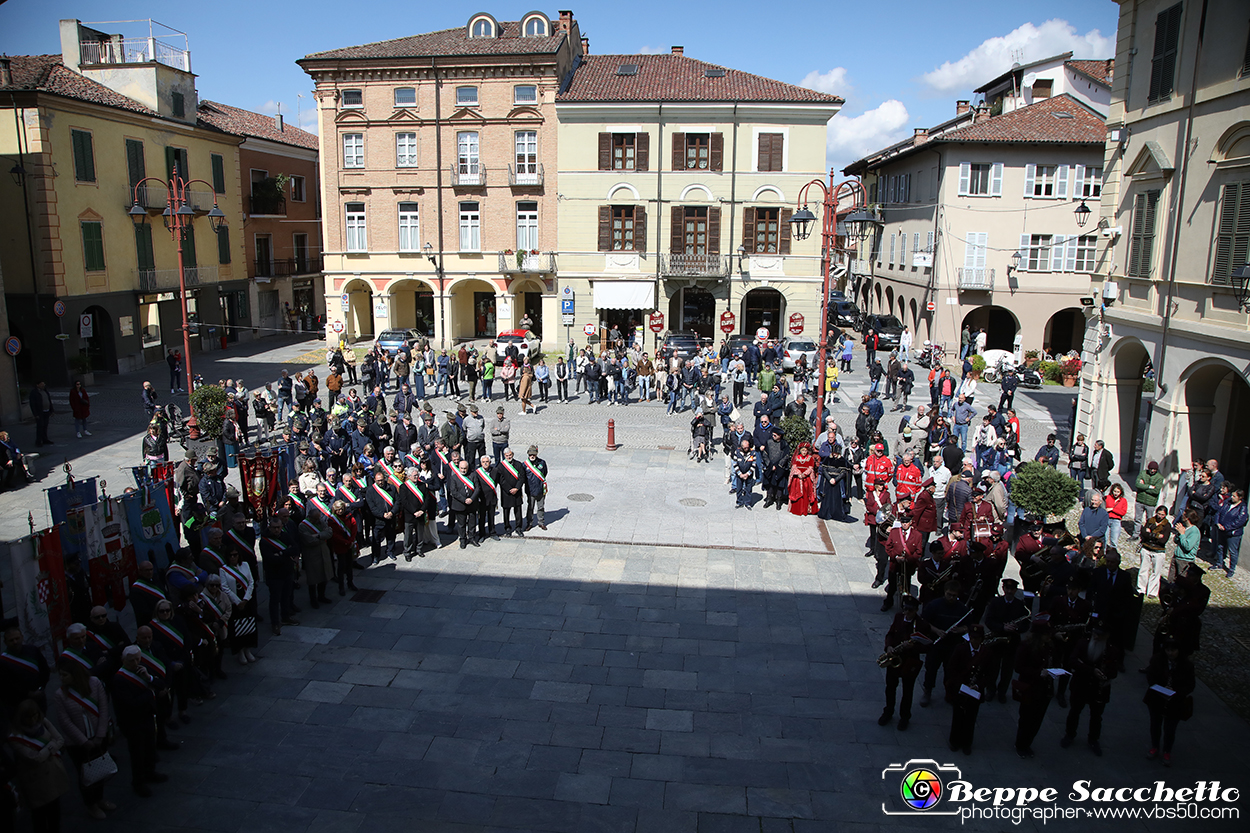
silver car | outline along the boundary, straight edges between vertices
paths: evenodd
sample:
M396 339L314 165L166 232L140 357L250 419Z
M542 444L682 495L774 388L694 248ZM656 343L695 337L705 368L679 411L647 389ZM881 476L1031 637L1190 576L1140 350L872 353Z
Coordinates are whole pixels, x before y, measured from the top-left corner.
M806 364L809 370L815 368L818 358L818 350L817 345L813 340L802 337L788 337L783 340L781 348L782 364L784 370L794 371L800 356L806 356Z

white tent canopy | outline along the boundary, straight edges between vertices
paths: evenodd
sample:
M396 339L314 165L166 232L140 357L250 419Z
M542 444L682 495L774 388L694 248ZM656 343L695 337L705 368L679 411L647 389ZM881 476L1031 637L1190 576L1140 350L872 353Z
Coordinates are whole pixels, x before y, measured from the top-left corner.
M655 307L654 281L595 280L593 287L594 309L604 309L649 310Z

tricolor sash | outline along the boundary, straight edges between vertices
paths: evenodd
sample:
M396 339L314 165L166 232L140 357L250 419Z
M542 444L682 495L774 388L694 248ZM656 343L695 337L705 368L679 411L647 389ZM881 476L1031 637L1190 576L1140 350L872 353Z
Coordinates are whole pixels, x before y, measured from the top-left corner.
M393 508L394 500L386 489L380 487L375 483L372 488L379 495L383 498L388 508Z
M65 648L60 655L60 659L69 659L78 664L85 670L91 671L94 665L84 656L73 649Z
M113 642L101 634L88 630L88 637L106 653L112 651L115 646Z
M515 480L520 481L521 479L519 473L515 468L510 461L505 458L501 460L501 462Z
M215 550L208 546L202 548L202 554L208 555L212 561L216 570L220 570L225 564L224 560Z
M221 569L234 579L237 585L241 588L245 595L251 585L243 573L228 565Z
M206 603L213 613L218 619L225 619L225 611L213 600L211 596L206 593L201 595L202 600Z
M341 484L339 491L348 498L348 503L355 503L359 501L356 495L346 484Z
M317 526L312 520L306 518L301 522L301 526L305 526L315 534L320 534L320 530Z
M227 534L244 553L252 553L253 544L245 539L242 535L235 530L231 529Z
M328 507L319 497L315 497L310 498L310 501L315 508L327 517L331 517L331 513L330 507Z
M297 506L303 509L304 507L304 501L300 495L294 492L288 492L287 498L293 500Z
M98 704L88 696L83 695L72 687L66 687L67 696L76 703L86 712L97 718L100 716L100 708Z
M171 572L181 574L190 581L196 581L196 574L190 569L177 563L170 565L167 571L167 575Z
M40 669L37 664L14 654L4 652L0 654L0 659L20 668L38 673Z
M8 736L9 740L29 748L36 752L41 752L47 745L48 742L19 733L15 732Z
M450 467L450 463L445 455L439 450L435 448L435 453L438 458L444 467Z
M167 670L165 664L148 651L142 651L141 656L141 662L152 671L163 678L167 675Z
M185 642L184 638L176 628L159 620L154 620L151 624L155 631L159 632L179 647L183 647Z
M477 469L478 474L487 482L492 490L498 491L498 486L485 468L479 466Z
M132 589L138 589L159 601L162 600L167 600L165 593L157 587L143 579L137 579L131 585Z
M534 465L533 465L527 460L523 461L523 463L526 467L543 485L543 495L547 494L548 486L546 477L541 474Z
M123 667L117 673L118 677L126 680L132 684L137 686L142 689L148 689L148 683L141 677L137 674Z
M270 546L279 552L281 552L287 549L287 545L280 539L275 538L271 536L264 536L262 540Z
M460 482L469 490L470 494L474 492L476 488L472 481L464 476L459 470L458 468L453 468L453 473Z

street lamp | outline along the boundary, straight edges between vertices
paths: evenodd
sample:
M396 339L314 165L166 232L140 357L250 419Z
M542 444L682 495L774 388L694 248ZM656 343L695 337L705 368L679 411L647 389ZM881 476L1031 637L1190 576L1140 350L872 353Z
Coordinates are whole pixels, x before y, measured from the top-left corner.
M445 307L445 278L441 262L441 251L438 258L435 257L432 243L426 242L422 248L427 259L435 269L439 285L440 344L441 349L446 342Z
M196 183L203 184L209 193L214 193L212 208L207 212L211 230L219 234L226 224L226 216L218 205L213 185L205 180L197 179L188 181L181 177L175 163L167 183L156 177L146 177L133 186L133 202L128 214L136 226L147 225L148 211L142 200L146 194L145 183L150 181L162 184L167 190L165 209L161 212L163 223L177 246L178 257L179 297L182 320L184 364L188 395L193 391L192 357L190 349L185 266L184 261L184 243L187 230L192 227L192 222L199 214L191 201L189 186ZM193 409L189 403L188 407L191 417L189 424L195 431L196 423Z
M1250 312L1250 264L1241 266L1232 271L1231 280L1237 302L1243 311Z
M1091 209L1087 205L1083 199L1074 212L1078 228L1083 228L1088 220L1091 213Z
M23 187L27 173L26 171L19 161L10 169L9 173L14 182L19 187Z

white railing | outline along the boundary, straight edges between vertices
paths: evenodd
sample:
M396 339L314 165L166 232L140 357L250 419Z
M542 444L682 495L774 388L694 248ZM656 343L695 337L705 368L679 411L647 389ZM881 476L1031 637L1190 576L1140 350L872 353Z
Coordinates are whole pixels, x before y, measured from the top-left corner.
M958 289L974 291L992 291L994 283L995 269L982 267L978 268L959 267L957 273Z
M87 41L80 44L80 60L83 65L102 64L138 64L156 62L185 71L190 71L189 51L172 46L154 38L112 38L104 41Z
M138 282L140 291L149 292L176 290L180 289L179 270L175 269L137 269ZM193 287L218 280L218 266L185 267L185 287Z

